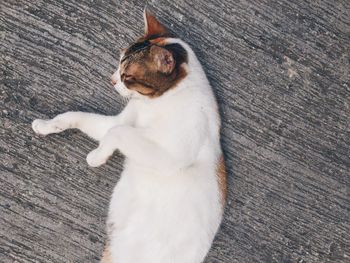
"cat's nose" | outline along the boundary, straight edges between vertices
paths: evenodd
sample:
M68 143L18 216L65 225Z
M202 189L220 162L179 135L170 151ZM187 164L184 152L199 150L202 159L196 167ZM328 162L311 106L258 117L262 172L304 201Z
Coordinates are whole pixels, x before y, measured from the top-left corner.
M117 84L117 80L115 76L113 75L112 74L111 81L111 82L113 86Z

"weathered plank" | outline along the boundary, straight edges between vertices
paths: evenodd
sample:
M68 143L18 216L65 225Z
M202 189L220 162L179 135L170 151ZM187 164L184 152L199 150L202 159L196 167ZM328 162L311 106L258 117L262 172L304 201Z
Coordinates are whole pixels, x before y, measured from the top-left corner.
M350 258L350 204L349 200L350 174L350 89L349 81L350 35L350 1L301 1L293 0L267 1L149 1L149 6L160 19L195 49L209 77L219 101L223 119L222 141L229 173L229 201L226 209L224 222L206 262L348 262ZM0 262L98 262L105 236L104 225L109 197L121 171L122 156L116 154L104 167L89 169L85 161L86 154L97 145L82 134L72 131L43 138L34 135L30 127L31 120L38 117L52 117L59 112L78 110L116 114L124 105L109 83L109 77L116 67L118 49L127 45L142 32L142 10L145 3L137 1L16 1L6 0L1 2L1 56L0 195Z

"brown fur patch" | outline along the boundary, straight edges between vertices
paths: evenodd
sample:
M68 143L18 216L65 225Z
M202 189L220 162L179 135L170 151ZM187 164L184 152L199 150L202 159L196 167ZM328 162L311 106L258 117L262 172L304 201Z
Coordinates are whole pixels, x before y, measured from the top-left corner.
M102 257L100 263L112 263L112 260L109 246L107 244L102 255Z
M183 47L179 44L167 44L165 38L158 37L148 40L140 40L128 48L122 60L120 69L121 75L121 79L128 89L136 91L143 95L153 98L158 97L168 90L173 88L183 79L187 76L187 72L183 64L187 62L187 53ZM157 44L150 43L152 41Z
M221 155L217 165L217 178L219 186L219 188L221 196L221 202L222 206L224 206L226 202L227 196L227 176L224 159L223 155Z

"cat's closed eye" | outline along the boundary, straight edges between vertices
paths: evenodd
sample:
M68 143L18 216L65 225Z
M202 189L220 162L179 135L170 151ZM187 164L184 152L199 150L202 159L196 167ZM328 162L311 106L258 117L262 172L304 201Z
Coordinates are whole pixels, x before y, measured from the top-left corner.
M131 75L122 74L121 77L121 79L123 82L131 84L135 82L135 78Z

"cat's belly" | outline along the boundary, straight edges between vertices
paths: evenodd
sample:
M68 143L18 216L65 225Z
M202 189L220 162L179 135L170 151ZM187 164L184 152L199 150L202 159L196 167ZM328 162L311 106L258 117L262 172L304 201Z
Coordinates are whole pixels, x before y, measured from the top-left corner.
M140 262L145 263L200 263L208 251L221 220L222 209L220 203L219 192L215 173L211 174L203 169L186 171L171 177L160 177L148 174L134 171L126 169L123 173L122 177L115 189L111 200L108 223L110 228L111 249L115 262L128 263Z

